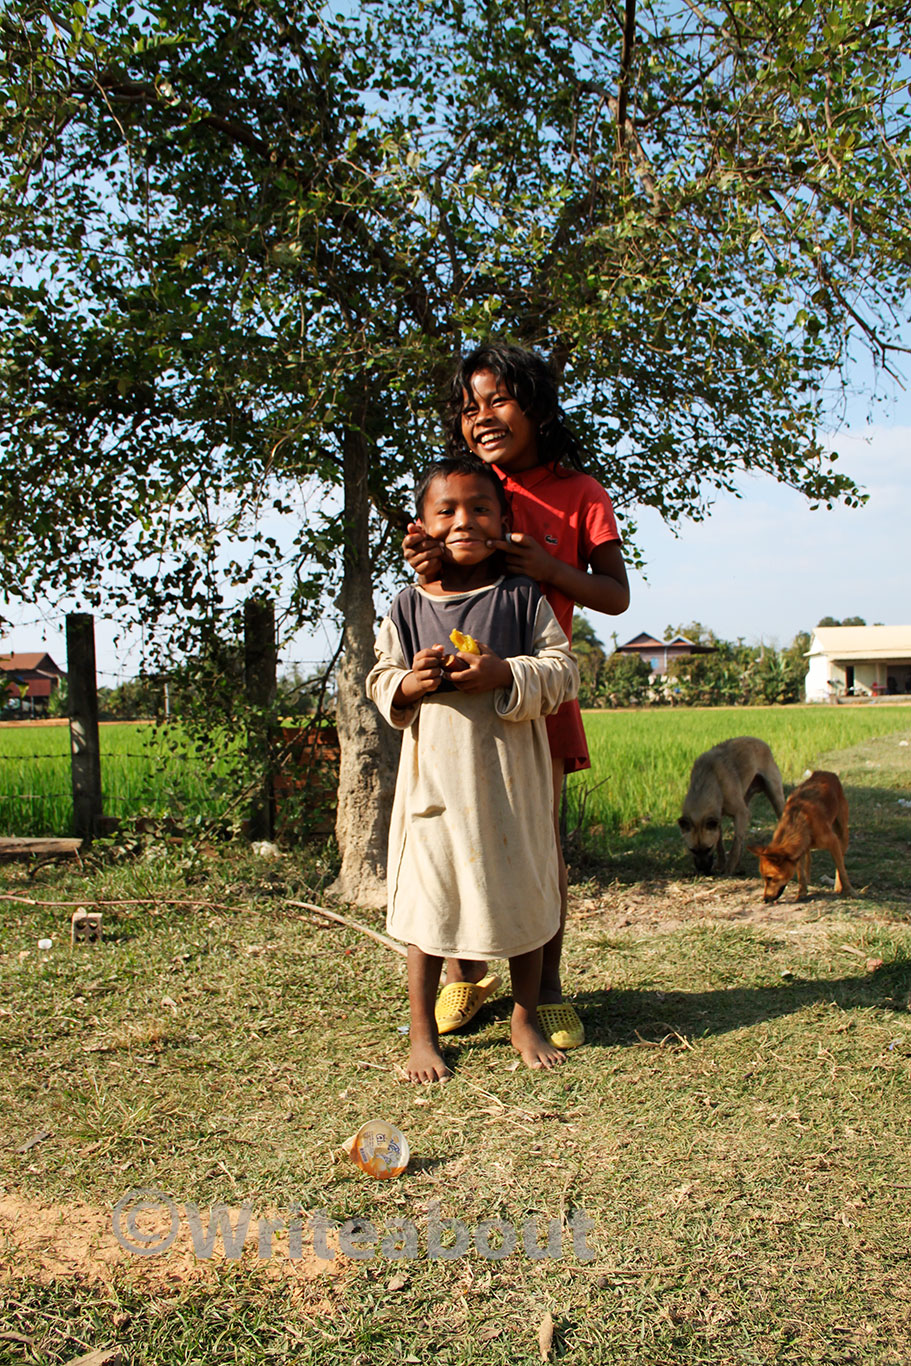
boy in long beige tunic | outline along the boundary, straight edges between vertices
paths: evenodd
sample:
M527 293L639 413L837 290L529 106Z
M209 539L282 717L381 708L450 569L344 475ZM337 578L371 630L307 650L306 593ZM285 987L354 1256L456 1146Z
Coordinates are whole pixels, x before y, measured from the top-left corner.
M366 690L388 722L404 731L390 832L388 867L388 931L407 943L412 1041L407 1071L413 1081L445 1080L451 1074L440 1052L433 1005L444 958L509 958L513 989L512 1043L530 1067L555 1067L565 1057L541 1035L536 1019L543 947L559 928L560 904L552 804L550 753L543 718L578 691L578 672L565 635L535 583L523 576L503 577L499 555L487 542L502 538L507 511L501 483L482 463L468 457L440 460L426 474L417 492L418 514L428 532L444 545L443 571L436 582L403 590L381 626ZM448 647L453 629L474 638L479 653Z

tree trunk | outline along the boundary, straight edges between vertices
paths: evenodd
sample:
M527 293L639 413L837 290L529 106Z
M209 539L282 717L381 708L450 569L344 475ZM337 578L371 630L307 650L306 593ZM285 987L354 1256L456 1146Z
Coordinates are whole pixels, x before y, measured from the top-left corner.
M401 737L383 721L364 691L365 678L374 662L375 613L370 562L368 476L369 451L362 427L352 423L344 438L345 554L340 604L344 622L344 650L339 670L337 722L341 754L336 832L341 859L340 874L329 890L338 899L376 908L386 904L386 866L388 831Z

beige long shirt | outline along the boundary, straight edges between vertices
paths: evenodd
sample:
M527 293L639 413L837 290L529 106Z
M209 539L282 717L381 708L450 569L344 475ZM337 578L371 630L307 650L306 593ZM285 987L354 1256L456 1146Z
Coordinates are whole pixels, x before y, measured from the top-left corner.
M481 959L519 955L548 943L559 927L560 902L553 814L552 765L543 717L577 694L579 675L570 647L547 602L527 579L504 579L472 593L438 598L415 586L401 594L380 628L376 644L377 662L367 679L367 691L387 721L404 732L390 832L388 867L388 933L433 955ZM525 640L526 653L511 655L512 688L471 695L451 691L431 693L409 709L395 709L391 702L418 649L445 642L453 623L497 651L497 641L478 633L478 622L487 623L490 634Z

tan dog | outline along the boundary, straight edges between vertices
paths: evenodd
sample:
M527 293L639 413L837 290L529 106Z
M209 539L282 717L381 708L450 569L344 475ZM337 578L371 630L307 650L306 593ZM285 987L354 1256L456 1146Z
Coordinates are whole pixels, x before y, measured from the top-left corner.
M764 880L764 902L769 903L777 900L796 870L798 874L798 901L806 896L812 848L829 850L836 866L835 892L854 895L843 861L849 838L848 807L840 781L833 772L816 771L790 794L769 846L750 848L759 858L760 873Z
M779 818L786 805L781 776L767 743L753 737L736 737L720 743L697 758L692 769L690 783L678 824L693 858L697 872L710 874L717 853L718 865L730 874L738 868L749 823L749 802L757 793L764 792ZM722 826L722 816L732 818L734 827L732 843L725 860Z

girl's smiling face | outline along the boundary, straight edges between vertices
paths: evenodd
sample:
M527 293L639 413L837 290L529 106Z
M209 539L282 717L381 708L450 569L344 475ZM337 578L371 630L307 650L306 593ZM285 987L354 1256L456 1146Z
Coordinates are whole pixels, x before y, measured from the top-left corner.
M478 565L496 552L487 544L488 540L501 540L504 532L504 518L497 492L490 482L498 476L454 473L435 477L426 490L421 510L421 522L428 535L442 544L444 557L462 566Z
M461 418L462 433L469 450L485 462L511 472L528 470L538 465L537 426L524 412L503 381L490 370L482 368L471 377L471 391L464 390Z

